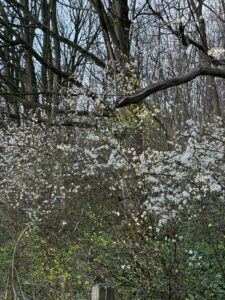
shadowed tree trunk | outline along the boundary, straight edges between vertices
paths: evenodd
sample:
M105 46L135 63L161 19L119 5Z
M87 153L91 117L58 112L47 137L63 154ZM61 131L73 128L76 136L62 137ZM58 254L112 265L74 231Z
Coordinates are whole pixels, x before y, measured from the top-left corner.
M52 122L54 122L54 120L56 112L59 102L59 89L60 79L58 74L54 74L53 77L53 85L52 89L53 95L52 102L51 121ZM58 29L57 16L57 11L56 0L51 0L50 2L51 20L52 30L56 37L59 35ZM55 67L59 70L61 69L60 56L60 42L55 36L53 39L54 59L54 63Z
M38 103L39 101L38 96L38 92L37 83L34 64L33 59L31 52L27 49L24 50L25 62L25 75L26 79L25 83L26 91L28 92L27 99L28 103L32 103L33 102ZM27 43L31 48L33 45L33 41L35 34L35 29L30 26L31 24L29 18L29 12L30 10L29 5L29 1L27 0L23 0L23 18L21 19L21 23L23 26L23 38L26 44Z

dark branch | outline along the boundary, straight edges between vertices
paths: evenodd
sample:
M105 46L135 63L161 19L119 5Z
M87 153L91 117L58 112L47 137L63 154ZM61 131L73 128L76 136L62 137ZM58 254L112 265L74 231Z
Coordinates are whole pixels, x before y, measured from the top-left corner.
M147 1L147 3L150 10L152 14L158 18L164 25L167 29L179 39L180 39L183 45L187 47L188 45L192 45L199 50L205 54L209 61L210 62L214 64L216 66L224 65L225 63L225 61L220 59L217 59L208 54L208 50L209 50L207 46L198 42L199 41L194 40L187 34L183 31L183 28L179 28L179 30L178 30L171 25L167 20L165 20L161 12L155 10L148 0Z
M210 76L222 78L225 78L225 70L204 67L200 67L191 71L190 72L180 76L157 83L140 90L136 92L132 95L126 96L121 99L117 105L118 108L133 104L136 104L143 100L147 97L154 93L165 90L171 87L177 86L188 82L200 76Z
M97 65L102 68L105 68L106 66L103 60L102 60L93 53L89 52L87 49L83 48L74 42L65 37L55 33L46 26L40 22L33 15L28 12L25 13L27 13L34 24L33 25L29 25L29 27L33 27L32 26L40 28L44 32L46 32L51 36L61 42L66 44L75 49L83 55L91 60ZM9 4L13 4L14 8L17 6L23 9L24 11L24 6L20 3L18 3L18 1L11 0ZM9 26L16 27L20 26L22 25L13 24L9 24L8 22L8 29L9 27ZM20 40L15 42L17 43L21 43L21 39L18 39ZM3 23L3 19L2 18L2 23L5 27L6 24Z

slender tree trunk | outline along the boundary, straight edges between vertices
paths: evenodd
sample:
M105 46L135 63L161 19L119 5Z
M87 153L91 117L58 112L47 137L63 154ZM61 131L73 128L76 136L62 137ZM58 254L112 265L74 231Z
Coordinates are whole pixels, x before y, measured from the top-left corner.
M44 26L50 29L50 22L49 9L49 5L47 1L46 0L42 0L41 5L41 11L42 21ZM45 61L49 61L49 53L51 48L50 45L50 38L49 34L45 31L43 33L43 41L42 52L42 56ZM48 71L46 66L45 65L41 65L41 88L43 92L50 92L48 84ZM43 93L42 100L44 104L47 101L48 104L50 100L48 95L47 97L45 94L44 94Z
M220 116L222 116L221 109L220 101L215 78L208 77L206 80L207 91L207 95L209 95L207 103L206 112L206 118L211 115L212 111L215 115ZM208 49L208 45L206 29L205 22L203 15L203 2L205 2L201 0L197 0L197 5L194 0L189 0L192 11L193 16L195 17L198 25L196 25L200 38L201 42L206 49ZM204 57L200 56L200 61L205 67L205 62ZM206 66L210 66L210 64L206 62ZM206 102L205 100L204 103Z
M58 106L59 98L59 87L60 79L58 74L54 74L53 77L53 86L52 90L53 92L52 105L51 118L51 122L54 122L55 116L55 112ZM52 30L57 36L59 32L58 33L57 15L57 11L56 0L51 0L50 5ZM55 61L54 62L54 66L59 70L61 69L60 58L60 43L58 39L54 38L53 37L54 53L54 57Z
M38 96L37 80L36 79L35 69L31 52L26 49L24 50L25 54L25 62L26 80L25 84L26 88L26 92L28 92L28 94L27 99L29 103L36 102L36 103L39 101ZM24 30L23 35L24 41L32 47L33 46L34 30L34 29L29 28L30 23L29 18L29 1L27 0L23 0L23 2L24 12L23 10L24 16L21 22L24 27Z

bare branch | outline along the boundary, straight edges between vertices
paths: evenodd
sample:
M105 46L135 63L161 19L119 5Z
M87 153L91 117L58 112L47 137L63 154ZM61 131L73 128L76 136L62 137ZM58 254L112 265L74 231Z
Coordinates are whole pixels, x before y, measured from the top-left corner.
M209 61L210 62L217 66L225 64L225 61L223 60L217 59L209 55L207 45L202 44L192 38L187 34L184 31L180 30L181 28L178 30L172 26L169 22L164 19L161 12L155 10L148 0L147 1L148 6L151 11L151 13L159 19L169 31L173 34L179 39L180 39L183 45L187 47L188 45L192 45L206 55L206 56Z
M105 68L106 66L104 62L98 57L94 54L88 51L87 49L83 48L74 42L63 36L57 33L57 34L51 30L46 26L36 19L33 15L28 12L27 13L34 24L33 26L40 28L44 32L46 32L51 36L61 42L66 44L71 47L75 49L83 55L87 57L91 60L97 65L102 68ZM24 9L23 5L15 1L11 0L11 3L13 3L15 7L16 5ZM16 27L19 25L13 24L14 27ZM33 25L29 25L30 28ZM5 24L3 23L3 25L7 25ZM22 42L20 38L20 42Z
M225 70L206 67L200 67L195 69L194 69L188 73L185 74L177 77L160 82L147 87L136 92L132 95L126 96L121 99L117 105L118 108L121 107L127 106L132 104L136 104L143 100L147 97L154 93L168 89L168 88L184 84L200 76L210 76L222 78L225 78Z

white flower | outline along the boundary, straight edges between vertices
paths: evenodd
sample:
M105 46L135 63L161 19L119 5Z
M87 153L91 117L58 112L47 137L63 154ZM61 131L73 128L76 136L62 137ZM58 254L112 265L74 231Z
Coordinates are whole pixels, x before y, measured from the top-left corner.
M220 192L221 190L221 186L219 184L215 183L214 183L210 185L210 191L213 192Z
M186 121L186 123L188 126L192 126L196 123L191 119L190 119Z
M99 137L95 135L89 135L87 138L92 141L99 141Z
M190 197L190 195L187 191L183 191L182 194L183 197L188 198Z
M181 155L180 160L181 163L187 166L190 166L191 165L191 161L193 156L193 149L189 148L187 148L185 152Z
M208 52L207 51L208 55L212 56L216 58L216 57L220 56L220 55L225 53L225 49L223 48L211 48Z
M65 148L63 144L57 144L56 147L56 149L63 150L65 149L63 148Z

